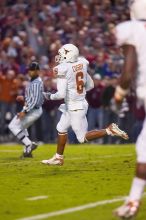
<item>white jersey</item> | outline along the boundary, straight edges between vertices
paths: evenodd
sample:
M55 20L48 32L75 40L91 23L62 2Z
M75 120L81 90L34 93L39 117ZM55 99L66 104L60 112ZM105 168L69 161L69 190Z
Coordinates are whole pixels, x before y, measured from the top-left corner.
M71 63L62 63L55 67L54 70L57 75L57 93L51 95L51 99L54 100L61 99L59 98L64 98L67 109L69 110L84 109L83 104L85 100L86 91L87 91L93 88L94 86L93 80L92 80L87 71L88 66L88 62L85 58L81 57L79 57L77 62Z
M134 21L127 21L120 24L116 26L116 32L115 30L117 42L118 46L126 45L126 44L134 46L136 50L138 62L138 71L136 84L137 90L137 95L142 97L142 95L146 97L146 21L136 21L132 20Z

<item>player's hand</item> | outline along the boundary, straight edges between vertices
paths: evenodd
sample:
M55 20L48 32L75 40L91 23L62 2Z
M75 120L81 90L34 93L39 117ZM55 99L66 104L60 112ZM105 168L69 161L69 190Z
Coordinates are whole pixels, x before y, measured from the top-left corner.
M44 95L45 99L50 100L51 93L49 92L43 92L43 97Z
M16 101L20 102L24 102L24 97L19 95L19 96L16 97Z
M17 115L17 116L19 119L23 119L26 113L24 112L19 112Z

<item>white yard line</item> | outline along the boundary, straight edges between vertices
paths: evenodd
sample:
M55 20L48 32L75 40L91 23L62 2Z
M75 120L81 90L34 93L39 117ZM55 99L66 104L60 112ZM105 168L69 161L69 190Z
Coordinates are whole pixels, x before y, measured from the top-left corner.
M36 215L34 216L26 217L18 219L16 220L40 220L45 219L47 218L61 215L75 212L84 210L97 207L98 206L107 205L105 204L110 204L118 202L123 201L127 198L125 197L119 197L114 199L108 200L99 201L92 203L87 203L89 204L79 206L66 209L52 212ZM144 196L146 196L146 193L144 193Z
M18 219L19 220L40 220L45 219L51 217L57 216L69 213L71 213L84 210L97 207L98 206L109 204L125 200L126 197L120 197L118 198L117 198L109 200L98 201L93 203L91 203L84 205L70 208L62 210L46 213L42 214L29 217L26 217Z
M49 196L41 195L43 196L39 196L26 198L26 200L31 201L40 200L49 198L47 197Z

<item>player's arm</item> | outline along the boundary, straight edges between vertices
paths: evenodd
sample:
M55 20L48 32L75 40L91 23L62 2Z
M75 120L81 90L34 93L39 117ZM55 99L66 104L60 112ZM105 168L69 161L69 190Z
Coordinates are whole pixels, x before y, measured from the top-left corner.
M57 92L55 94L51 94L50 97L51 100L57 100L64 99L66 95L67 85L67 80L65 76L66 75L58 75L57 78Z
M60 100L65 98L66 94L67 85L67 81L64 75L63 77L61 76L62 77L58 76L57 77L57 92L53 94L50 92L43 92L44 97L48 100Z
M124 57L124 64L122 74L120 78L120 80L119 84L116 88L115 95L115 100L118 102L122 102L122 101L127 94L132 80L135 76L135 75L137 68L137 56L136 51L134 46L130 45L124 45L122 46Z
M62 64L63 65L59 65L53 69L54 75L57 80L57 92L53 94L52 94L49 92L44 92L43 94L45 98L49 100L49 99L54 100L59 100L64 99L66 95L67 86L66 71L67 73L66 65Z
M88 73L87 76L87 80L85 86L86 91L89 91L94 88L94 83L90 75Z

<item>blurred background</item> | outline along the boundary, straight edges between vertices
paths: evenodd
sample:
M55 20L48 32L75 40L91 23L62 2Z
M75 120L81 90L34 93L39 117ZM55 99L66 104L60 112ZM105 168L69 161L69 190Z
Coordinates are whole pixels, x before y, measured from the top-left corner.
M112 122L118 123L121 128L128 132L130 139L128 142L135 142L138 135L142 127L144 116L144 112L142 104L137 102L134 91L134 83L129 94L124 101L120 111L117 115L112 107L111 100L122 69L123 59L121 50L115 46L115 40L111 33L113 27L120 22L129 19L127 4L127 0L76 0L72 1L68 0L4 0L0 2L0 143L16 141L7 128L8 123L17 112L22 108L21 104L15 101L17 95L24 95L24 88L28 82L27 67L30 62L34 60L39 61L41 70L41 76L44 82L46 91L54 92L56 89L55 79L53 77L52 68L55 65L54 58L58 50L63 44L72 43L79 47L80 53L88 59L89 63L89 72L93 78L95 84L95 88L88 92L87 97L89 104L88 116L89 130L104 128ZM61 113L57 110L61 101L45 101L43 108L43 116L30 128L31 138L35 141L40 141L43 143L55 143L57 135L56 126ZM95 144L122 143L122 140L110 137L107 137L94 142ZM78 143L72 129L69 132L69 143Z

